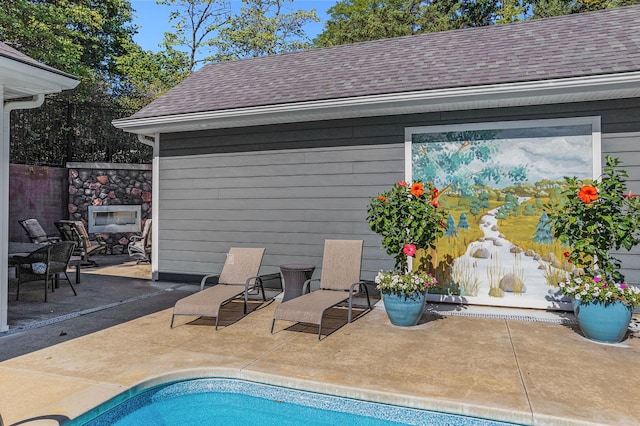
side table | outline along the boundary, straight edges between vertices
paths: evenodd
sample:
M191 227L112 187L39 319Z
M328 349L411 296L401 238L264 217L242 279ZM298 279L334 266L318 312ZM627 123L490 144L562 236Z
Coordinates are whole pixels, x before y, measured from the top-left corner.
M313 272L315 269L315 265L307 264L285 264L280 266L284 287L283 302L302 295L302 291L305 280L311 279Z

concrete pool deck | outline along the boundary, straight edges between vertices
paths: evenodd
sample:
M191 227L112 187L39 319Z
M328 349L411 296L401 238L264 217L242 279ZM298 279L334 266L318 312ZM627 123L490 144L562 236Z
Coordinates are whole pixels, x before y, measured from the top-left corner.
M221 328L215 332L212 321L178 316L175 329L170 329L171 309L164 309L96 332L0 362L0 411L5 425L55 425L74 418L134 386L145 386L176 379L210 376L235 378L355 398L526 424L563 425L593 424L634 425L640 418L640 379L640 341L633 332L621 345L604 345L588 341L570 324L484 316L469 316L464 307L434 315L424 315L419 326L401 329L389 323L383 308L376 308L347 325L344 309L332 310L327 329L331 333L318 342L316 327L277 322L274 335L270 334L271 319L278 302L274 301L243 317L240 304L232 303L221 313Z

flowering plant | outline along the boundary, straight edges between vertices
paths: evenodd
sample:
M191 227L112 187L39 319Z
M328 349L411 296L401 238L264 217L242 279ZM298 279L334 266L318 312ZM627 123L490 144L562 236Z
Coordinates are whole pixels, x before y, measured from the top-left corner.
M405 274L401 274L397 272L380 271L376 277L375 282L378 290L406 294L412 294L416 292L423 293L427 291L428 287L436 284L437 280L433 275L419 272L418 273L410 272Z
M442 235L446 227L445 218L445 213L439 205L439 191L431 184L425 184L419 181L409 184L401 180L391 188L370 201L367 220L371 230L382 236L382 245L388 254L394 257L396 270L404 273L408 272L408 257L413 257L418 249L435 248L435 243L438 237Z
M600 276L605 283L620 282L624 279L619 271L621 262L611 254L612 249L618 250L623 247L628 251L640 242L640 199L627 191L624 179L628 176L626 171L616 169L620 161L607 155L603 174L600 179L588 185L576 178L564 177L568 187L562 193L566 198L566 204L548 206L551 211L548 215L555 237L572 248L564 256L587 276L593 277Z
M622 301L634 308L640 306L640 288L622 283L623 284L605 280L601 276L597 275L593 277L587 276L575 276L559 284L564 295L569 296L573 296L576 300L588 303L593 301L596 302L611 303L617 301Z

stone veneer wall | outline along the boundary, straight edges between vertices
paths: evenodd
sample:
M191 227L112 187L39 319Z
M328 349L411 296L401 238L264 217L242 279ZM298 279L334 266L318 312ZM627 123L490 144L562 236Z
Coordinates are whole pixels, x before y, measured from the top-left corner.
M70 220L82 220L88 230L88 206L125 205L141 205L141 222L142 228L146 220L151 218L152 186L152 165L144 164L81 163L67 163L69 185L68 189L69 197L68 211ZM107 242L109 254L118 254L127 253L127 247L131 236L140 234L136 233L96 233Z

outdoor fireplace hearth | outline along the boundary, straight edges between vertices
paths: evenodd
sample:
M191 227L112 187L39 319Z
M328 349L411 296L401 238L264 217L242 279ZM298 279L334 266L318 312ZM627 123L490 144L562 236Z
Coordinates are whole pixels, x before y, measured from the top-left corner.
M141 205L104 205L102 206L89 206L88 211L88 228L89 233L136 233L141 231Z

